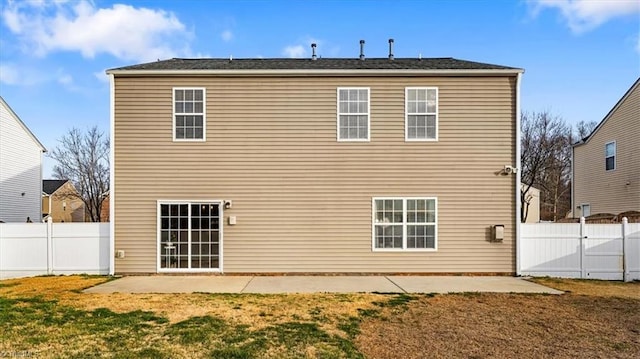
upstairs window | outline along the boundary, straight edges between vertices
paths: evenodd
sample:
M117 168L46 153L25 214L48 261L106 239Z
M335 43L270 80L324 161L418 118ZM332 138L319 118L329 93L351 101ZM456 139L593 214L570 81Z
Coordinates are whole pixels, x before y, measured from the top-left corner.
M438 89L433 87L422 87L418 88L405 88L405 95L405 141L435 141L438 137L437 133L438 127Z
M338 141L368 141L370 132L369 109L369 88L338 88Z
M205 103L205 88L173 88L174 140L179 141L204 141L206 128Z
M616 160L615 162L616 155L616 142L614 141L615 142L610 142L605 145L605 165L606 171L616 170L615 169Z

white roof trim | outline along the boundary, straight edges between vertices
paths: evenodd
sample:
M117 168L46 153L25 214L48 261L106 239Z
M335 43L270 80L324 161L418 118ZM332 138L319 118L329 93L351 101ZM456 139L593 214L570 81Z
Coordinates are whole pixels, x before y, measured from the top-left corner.
M621 105L640 84L640 78L638 78L622 97L607 114L604 118L588 136L585 142L581 138L580 141L572 145L572 147L576 147L588 143L591 139L596 133L604 124L616 111Z
M33 140L41 149L42 153L47 151L43 144L42 144L26 125L0 95L0 104L1 104L7 109L10 114L21 126Z
M154 76L206 75L215 76L215 75L226 76L232 75L237 76L296 76L305 75L328 76L334 75L345 76L412 76L435 75L514 75L525 72L523 69L426 69L424 70L414 69L306 69L266 70L262 69L252 70L240 70L236 69L230 70L223 69L207 70L160 70L156 69L152 70L116 70L106 70L107 74L127 76L137 76L141 75Z

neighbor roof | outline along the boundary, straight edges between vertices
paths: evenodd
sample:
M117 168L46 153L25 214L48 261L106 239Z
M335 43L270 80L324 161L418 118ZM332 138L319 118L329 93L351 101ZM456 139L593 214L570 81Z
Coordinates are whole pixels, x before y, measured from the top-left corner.
M63 185L67 182L69 181L67 180L43 180L43 186L42 186L44 194L50 195L54 193L56 191Z
M146 71L179 71L244 70L510 70L510 72L522 72L522 69L484 63L448 58L396 58L392 60L385 58L369 58L362 60L355 58L319 58L315 60L309 58L303 59L283 59L279 58L269 59L232 59L210 58L189 59L183 58L174 58L167 60L159 61L110 69L107 73L141 70Z

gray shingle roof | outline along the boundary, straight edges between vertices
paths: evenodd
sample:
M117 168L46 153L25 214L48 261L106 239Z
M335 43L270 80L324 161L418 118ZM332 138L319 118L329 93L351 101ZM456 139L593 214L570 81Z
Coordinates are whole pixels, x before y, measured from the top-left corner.
M307 59L237 59L206 58L196 59L175 58L171 59L116 68L107 71L146 70L154 71L163 70L521 70L516 68L449 58L398 58L391 60L384 58L370 58L363 60L352 58L318 58L317 60Z
M43 192L49 195L53 194L54 192L67 182L69 181L67 180L43 180L43 184L42 189Z

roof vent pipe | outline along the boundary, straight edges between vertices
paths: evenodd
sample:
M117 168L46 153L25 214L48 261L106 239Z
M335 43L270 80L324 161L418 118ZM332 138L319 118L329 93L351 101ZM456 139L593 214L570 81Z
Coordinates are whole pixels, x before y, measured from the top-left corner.
M317 60L316 49L316 43L312 43L311 45L312 51L312 60Z
M365 60L364 49L365 40L360 40L360 57L359 55L360 60Z
M389 60L393 60L394 59L393 50L394 39L391 38L387 41L389 41L389 57L388 55Z

